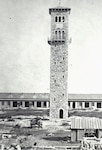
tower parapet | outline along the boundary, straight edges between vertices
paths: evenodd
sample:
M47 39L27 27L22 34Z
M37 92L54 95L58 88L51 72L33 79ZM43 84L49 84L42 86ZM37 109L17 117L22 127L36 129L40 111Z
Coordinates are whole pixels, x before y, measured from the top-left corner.
M49 13L50 15L53 11L55 13L56 12L60 12L61 13L66 12L70 13L71 9L69 8L58 7L56 8L51 8L49 9Z

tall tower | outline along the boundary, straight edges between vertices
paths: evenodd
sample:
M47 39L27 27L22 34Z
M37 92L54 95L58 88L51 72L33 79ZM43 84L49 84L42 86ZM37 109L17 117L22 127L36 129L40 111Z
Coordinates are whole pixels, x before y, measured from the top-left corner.
M70 13L70 8L57 7L55 8L51 8L49 9L49 13L51 16L51 37L48 41L51 47L50 58L50 118L51 120L62 119L68 119L68 80L68 16Z

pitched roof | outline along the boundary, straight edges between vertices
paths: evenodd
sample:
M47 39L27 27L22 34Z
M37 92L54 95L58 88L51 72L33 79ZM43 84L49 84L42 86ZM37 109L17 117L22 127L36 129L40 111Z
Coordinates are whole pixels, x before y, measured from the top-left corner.
M102 129L102 119L91 117L72 117L70 118L71 122L71 129Z
M27 99L46 99L50 100L50 94L48 93L0 93L0 99L24 99L22 98ZM99 101L97 100L101 101L102 99L102 94L68 94L68 97L69 101L81 101L84 100L82 101L87 100L93 101L91 100L95 100Z
M24 99L22 98L27 99L36 99L34 98L39 99L49 99L49 93L0 93L0 99Z
M69 93L68 98L71 99L75 100L73 99L78 100L83 99L81 100L88 99L102 99L102 94L70 94Z

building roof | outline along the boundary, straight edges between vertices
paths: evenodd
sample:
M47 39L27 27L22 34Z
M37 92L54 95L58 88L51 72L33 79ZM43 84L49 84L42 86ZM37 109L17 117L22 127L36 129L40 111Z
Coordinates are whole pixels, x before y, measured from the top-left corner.
M69 94L68 96L69 100L77 101L75 100L80 101L81 101L84 100L82 101L87 100L92 100L90 101L95 100L100 100L98 101L102 100L102 94Z
M35 100L39 99L37 100L48 100L49 102L50 98L50 94L48 93L0 93L0 100L3 99L1 100L5 99L9 99L7 100L12 99L27 99L32 100L30 99L34 100L37 99ZM87 100L92 101L96 100L98 101L102 101L102 94L68 94L68 97L69 101L87 101L85 100L89 101Z
M73 117L69 118L71 119L71 129L102 129L102 119L91 117Z
M0 99L49 99L49 93L0 93Z

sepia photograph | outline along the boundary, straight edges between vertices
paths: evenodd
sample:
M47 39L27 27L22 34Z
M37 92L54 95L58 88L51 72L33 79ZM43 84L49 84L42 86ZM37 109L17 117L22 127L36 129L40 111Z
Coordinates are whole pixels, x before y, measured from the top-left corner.
M0 0L0 150L102 150L102 1L100 0Z

